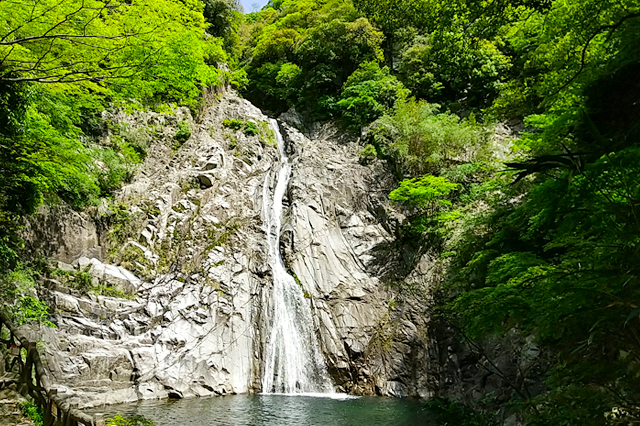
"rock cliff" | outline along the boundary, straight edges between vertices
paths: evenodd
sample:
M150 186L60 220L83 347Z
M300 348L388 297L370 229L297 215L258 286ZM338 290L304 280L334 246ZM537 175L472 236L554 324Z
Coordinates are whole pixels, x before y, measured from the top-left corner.
M185 108L166 114L143 112L133 114L113 113L107 119L131 129L156 129L150 153L130 184L123 188L114 203L105 203L89 215L43 211L26 227L29 246L60 261L59 270L67 272L68 280L48 278L46 296L55 309L57 328L32 331L43 336L47 364L58 384L56 389L81 407L153 398L200 396L261 391L260 375L264 340L262 301L269 297L272 282L262 218L262 185L274 185L278 154L266 115L232 92L211 96L196 121ZM434 356L427 342L427 323L410 304L404 303L397 290L380 280L381 270L388 267L379 252L393 247L396 220L386 197L394 182L379 161L365 166L359 163L359 144L344 139L330 125L300 132L301 121L293 112L280 118L281 128L294 167L285 200L281 248L287 268L300 284L313 313L317 338L337 390L365 394L429 396L435 388L428 372ZM178 121L189 123L191 137L181 146L173 138ZM89 277L91 292L78 285L82 276Z

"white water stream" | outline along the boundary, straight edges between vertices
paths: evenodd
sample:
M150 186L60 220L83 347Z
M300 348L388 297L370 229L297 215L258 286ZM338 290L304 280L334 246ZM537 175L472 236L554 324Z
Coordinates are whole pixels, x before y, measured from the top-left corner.
M263 189L263 213L269 251L269 260L273 274L273 291L266 301L267 334L263 351L264 359L262 381L262 392L292 394L333 392L333 387L327 373L323 357L319 349L313 323L309 301L305 299L303 289L286 270L279 250L281 226L282 204L285 191L288 185L291 169L277 121L271 118L270 123L275 134L280 155L279 169L275 191L272 199L269 193L268 174Z

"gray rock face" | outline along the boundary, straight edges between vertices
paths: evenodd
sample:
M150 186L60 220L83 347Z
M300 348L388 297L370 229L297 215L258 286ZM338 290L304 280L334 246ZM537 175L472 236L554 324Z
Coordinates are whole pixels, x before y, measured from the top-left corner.
M134 301L79 293L51 282L49 298L55 306L58 328L44 330L46 361L57 382L58 390L81 408L151 398L200 396L259 391L264 333L261 302L271 287L271 267L267 264L266 237L261 218L263 183L273 186L278 152L264 135L248 136L223 126L223 119L263 122L268 118L248 102L231 93L211 101L196 124L187 110L177 110L172 119L151 112L132 116L116 113L113 118L134 128L152 123L164 125L165 129L131 184L123 188L117 197L133 217L127 237L109 246L109 262L97 255L81 256L99 245L92 226L69 221L62 236L51 236L50 241L66 241L48 250L60 260L125 293L135 294ZM281 130L287 141L293 167L284 210L281 248L286 265L302 286L313 313L318 340L337 390L363 394L428 396L434 387L426 375L431 356L425 343L427 324L413 315L415 308L399 302L397 291L377 279L386 264L378 249L393 244L393 213L385 198L394 184L379 161L363 167L358 161L359 144L343 141L331 127L318 128L309 138L285 123ZM188 121L193 135L175 152L170 144L172 120ZM76 250L71 250L73 232L79 230ZM291 114L284 121L301 121Z
M123 188L118 198L134 218L135 228L126 239L110 246L110 261L121 265L104 263L95 258L62 258L99 281L125 293L136 294L135 301L101 296L85 296L55 284L49 294L56 308L58 329L46 330L47 362L58 382L58 394L64 394L81 408L151 398L204 396L217 394L244 393L259 390L259 332L256 326L262 288L269 283L269 267L264 262L265 236L260 223L261 187L278 155L277 150L260 142L259 137L249 137L222 127L223 118L262 121L267 119L257 108L232 94L211 105L198 124L193 123L187 111L177 111L179 119L191 123L192 136L177 152L161 140L154 145L147 160L131 184ZM136 116L116 116L132 128L164 120L151 112ZM230 146L230 139L235 139L235 149Z
M25 221L25 228L22 232L28 251L69 263L81 256L87 256L102 259L103 251L100 245L99 235L97 227L93 220L86 214L77 212L68 207L62 206L56 206L52 207L42 206L36 214Z
M394 307L394 292L379 279L378 247L393 244L392 224L385 223L390 214L387 196L394 183L380 162L365 166L359 163L360 145L354 142L341 142L339 133L329 126L318 128L309 140L292 127L283 124L284 131L294 155L291 160L294 165L289 191L289 206L286 212L284 247L285 257L288 265L310 297L315 316L319 336L330 371L339 389L353 393L398 396L429 396L433 390L428 381L416 376L415 364L427 367L428 355L416 326L406 318L406 313Z

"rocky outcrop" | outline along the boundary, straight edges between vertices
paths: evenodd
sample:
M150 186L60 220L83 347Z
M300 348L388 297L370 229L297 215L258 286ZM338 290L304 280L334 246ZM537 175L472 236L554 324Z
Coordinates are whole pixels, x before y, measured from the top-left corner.
M85 407L150 398L183 397L256 391L259 387L259 330L254 326L260 311L259 303L262 290L269 282L269 269L264 259L265 236L260 221L261 187L278 155L276 148L261 142L262 135L250 137L222 126L223 119L239 119L259 122L267 119L257 108L232 94L212 104L196 125L186 110L177 111L175 120L190 122L192 137L176 151L170 132L159 136L142 168L131 183L122 189L117 201L127 212L117 234L103 234L100 239L108 244L108 263L95 258L76 259L77 273L86 273L104 285L131 296L131 300L97 295L68 288L57 282L48 282L49 294L56 309L57 328L44 330L45 351L48 364L57 380L58 391L80 407ZM114 114L113 120L128 123L129 129L161 122L170 127L170 119L154 113L141 113L134 116ZM100 206L105 216L111 206ZM72 259L59 257L68 263Z
M26 244L26 251L31 254L50 257L68 263L82 256L94 257L99 259L103 259L103 249L100 243L98 228L94 220L85 213L79 213L66 206L42 206L36 214L26 218L24 230L21 232Z
M59 280L48 280L48 296L56 311L57 328L42 330L47 364L57 381L57 392L82 407L152 398L198 396L259 391L264 335L262 301L269 297L272 283L262 219L262 185L274 186L278 153L261 111L229 92L217 100L212 98L198 120L193 120L188 110L181 109L168 116L156 113L112 114L111 119L132 129L151 125L162 128L142 168L117 197L118 206L104 204L98 208L101 218L127 209L117 226L93 238L94 228L79 222L64 222L70 231L51 229L66 236L38 235L33 239L46 247L45 237L57 244L47 252L62 261L69 274L90 274L93 290L66 286ZM427 373L433 356L426 342L428 325L415 306L404 302L397 289L377 278L387 266L380 250L393 250L396 216L386 198L393 184L379 160L363 166L359 161L359 144L345 140L329 125L304 134L291 125L301 121L293 114L282 116L282 131L287 141L293 168L284 211L281 251L287 267L301 285L314 316L318 340L337 390L365 394L429 396L435 388ZM172 128L178 120L189 123L192 137L178 148L172 141ZM260 131L256 136L223 126L225 118L255 122ZM116 289L118 298L98 293L100 288ZM77 245L68 237L81 229L88 229L77 234ZM90 250L102 246L99 255Z
M424 343L425 323L419 329L396 302L395 290L378 278L380 270L378 250L394 244L394 223L388 220L394 215L386 197L395 183L380 161L363 166L358 158L362 147L354 141L342 140L338 130L330 126L323 126L310 133L310 139L304 136L292 126L285 124L283 130L292 151L293 168L289 191L289 206L285 214L284 249L288 265L307 293L314 310L318 333L330 371L339 390L362 394L378 394L396 396L429 396L433 389L427 378L429 355ZM284 115L285 122L300 124L296 117Z

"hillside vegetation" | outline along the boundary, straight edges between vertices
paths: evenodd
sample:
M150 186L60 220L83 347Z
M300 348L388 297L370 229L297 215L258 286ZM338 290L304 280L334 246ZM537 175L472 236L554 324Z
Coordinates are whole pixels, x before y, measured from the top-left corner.
M315 118L340 120L346 127L362 133L364 160L386 159L400 184L389 198L406 207L408 215L401 238L413 242L417 250L436 249L449 266L438 300L440 314L473 340L516 332L531 337L551 354L552 368L545 372L545 389L529 390L526 383L516 384L518 396L510 403L532 424L546 425L627 424L640 416L640 368L639 247L639 206L640 66L640 3L633 0L618 2L581 0L495 1L384 0L324 1L289 0L272 2L260 12L248 15L242 30L245 43L243 55L249 80L246 95L259 105L280 111L293 107ZM494 122L522 123L520 137L501 151L491 136Z
M362 139L362 162L385 161L399 185L388 197L406 212L397 244L413 246L416 261L427 250L437 253L449 269L436 292L437 314L472 341L516 333L532 338L550 357L552 366L543 373L545 386L530 390L527 383L512 384L516 393L508 405L532 425L586 425L631 424L640 420L640 107L640 0L273 0L259 12L242 15L235 4L219 0L135 0L119 3L108 0L26 0L0 3L0 260L10 292L31 276L33 270L20 261L21 242L17 232L23 216L34 213L42 203L64 203L81 210L114 193L144 159L148 146L124 139L97 144L105 108L169 109L180 104L196 110L205 89L231 82L247 98L273 115L294 108L312 120L332 120ZM496 122L517 129L517 138L496 138ZM47 318L41 311L31 319ZM496 408L487 402L487 413Z

